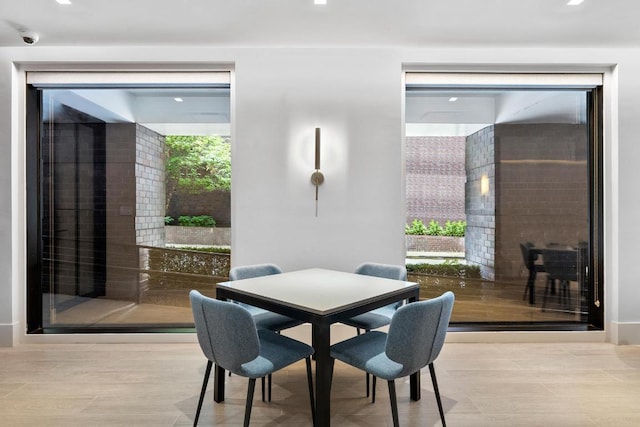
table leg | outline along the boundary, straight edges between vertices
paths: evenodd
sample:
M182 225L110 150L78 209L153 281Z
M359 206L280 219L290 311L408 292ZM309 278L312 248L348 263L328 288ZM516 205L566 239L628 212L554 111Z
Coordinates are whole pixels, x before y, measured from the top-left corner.
M315 395L316 399L316 418L315 427L321 427L330 426L330 389L331 379L330 356L330 324L314 324L312 329L313 341L315 350L316 366L316 391Z
M216 364L214 370L214 401L218 403L223 402L225 397L225 369L221 368Z

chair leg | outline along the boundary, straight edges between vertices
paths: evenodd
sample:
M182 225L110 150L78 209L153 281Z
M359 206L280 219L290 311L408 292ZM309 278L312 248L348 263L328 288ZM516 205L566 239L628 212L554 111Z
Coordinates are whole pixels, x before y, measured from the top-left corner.
M370 393L369 388L370 390L370 377L368 372L365 373L366 381L365 379L366 389L366 397L369 397ZM358 333L359 336L360 334L360 329L357 329ZM369 329L366 329L365 332L366 333L370 331Z
M272 376L270 373L268 376L268 402L271 402L272 390Z
M370 393L370 377L368 373L365 374L366 378L366 382L365 380L366 386L366 397L369 397Z
M391 407L394 427L399 427L398 410L397 405L397 401L395 383L393 380L389 380L388 383Z
M372 387L372 403L375 403L376 391L376 383L377 377L375 376L373 376Z
M313 426L315 424L315 401L313 387L313 381L311 363L311 359L312 358L308 357L304 359L306 363L307 376L309 391L310 400Z
M197 425L203 401L205 395L209 377L212 369L213 363L212 361L208 360L207 363L203 383L195 416L193 426L196 427Z
M248 427L250 419L251 412L256 380L254 377L249 379L248 387L246 404L245 411L244 423L244 427Z
M434 389L434 392L436 399L443 427L447 427L446 426L445 418L442 404L436 377L435 370L433 363L429 363L429 368Z
M265 377L262 377L261 380L261 389L262 401L265 402Z

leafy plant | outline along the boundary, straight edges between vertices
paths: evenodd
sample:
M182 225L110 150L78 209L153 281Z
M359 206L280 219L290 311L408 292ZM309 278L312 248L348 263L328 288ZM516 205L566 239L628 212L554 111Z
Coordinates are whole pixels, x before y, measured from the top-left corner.
M174 219L170 216L166 216L165 215L164 220L165 225L171 225L174 221Z
M170 136L165 138L165 176L167 191L166 209L168 207L174 193L178 190L191 194L199 194L215 190L230 190L231 180L231 149L229 141L219 136Z
M444 230L436 220L431 220L427 229L426 234L429 235L434 236L438 236L442 235Z
M466 221L446 221L444 229L436 220L431 220L428 227L424 225L423 221L419 219L414 219L411 225L405 225L405 234L410 235L420 235L443 236L464 237L467 225Z
M410 235L424 235L427 233L427 229L422 220L416 219L414 219L411 225L412 226L406 225L405 226L405 234Z
M179 216L178 221L179 225L189 227L215 227L216 223L214 219L210 216L206 215L199 216Z
M445 226L443 230L443 235L448 236L462 237L465 236L466 228L466 221L446 221Z

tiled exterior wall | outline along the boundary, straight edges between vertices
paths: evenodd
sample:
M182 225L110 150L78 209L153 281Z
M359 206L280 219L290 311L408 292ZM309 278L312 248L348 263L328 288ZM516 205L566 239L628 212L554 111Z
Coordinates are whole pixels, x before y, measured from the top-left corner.
M136 301L138 276L136 270L138 266L138 251L136 246L135 221L136 194L135 181L135 151L136 129L134 124L120 123L107 125L106 138L107 166L107 258L107 274L106 297Z
M466 195L467 231L465 242L467 262L481 266L483 278L503 280L524 277L527 272L522 259L519 243L528 241L540 246L550 243L558 243L575 246L581 241L587 240L588 216L587 136L585 125L555 124L501 124L485 128L467 138L466 157L467 180ZM487 194L480 194L480 182L483 175L489 177L489 190Z
M167 244L198 245L223 246L230 246L231 242L231 229L227 227L215 227L211 228L199 227L167 226L165 228Z
M496 125L497 155L497 193L499 197L496 207L496 263L500 279L526 275L519 246L520 242L529 241L540 246L553 242L574 246L588 238L588 202L587 137L585 125L560 124L538 124L506 125Z
M447 220L465 220L464 194L465 190L465 171L464 167L465 149L465 137L407 137L406 142L406 223L410 224L415 219L420 219L427 225L432 220L437 220L443 227Z
M163 137L137 124L107 124L107 264L107 296L115 299L138 300L140 291L140 278L137 270L141 263L138 245L164 246L164 190Z
M135 219L136 241L137 245L164 246L165 240L164 218L165 212L164 148L165 137L136 123L136 163L135 167L136 185L136 215Z
M495 278L495 241L496 227L495 212L496 208L495 195L495 150L494 127L490 126L479 131L466 138L466 145L465 166L467 178L465 194L465 205L467 224L465 239L466 259L469 264L481 266L481 272L483 277L491 280ZM481 183L483 175L488 178L489 190L486 194L481 194Z
M222 191L219 190L195 195L182 193L176 191L172 197L166 214L177 220L178 217L184 215L192 216L203 215L209 215L213 217L218 227L231 227L230 191Z

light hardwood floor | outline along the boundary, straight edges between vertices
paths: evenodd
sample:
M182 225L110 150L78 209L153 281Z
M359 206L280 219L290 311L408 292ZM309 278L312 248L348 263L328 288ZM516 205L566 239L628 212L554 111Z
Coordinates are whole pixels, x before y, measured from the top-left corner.
M443 352L435 363L448 426L546 426L640 426L640 347L593 343L519 344L482 344L446 343ZM192 424L206 361L196 343L180 344L27 344L12 348L0 348L0 426L187 426ZM332 426L391 426L391 419L386 382L379 382L377 403L371 404L364 394L364 374L337 362L332 393ZM275 374L272 403L262 403L257 389L252 418L252 426L311 426L304 362ZM233 375L227 379L227 398L224 404L213 404L210 383L199 426L241 426L245 401L246 379ZM398 387L400 422L402 426L441 426L428 371L422 374L422 401L409 401L408 382L400 381Z

